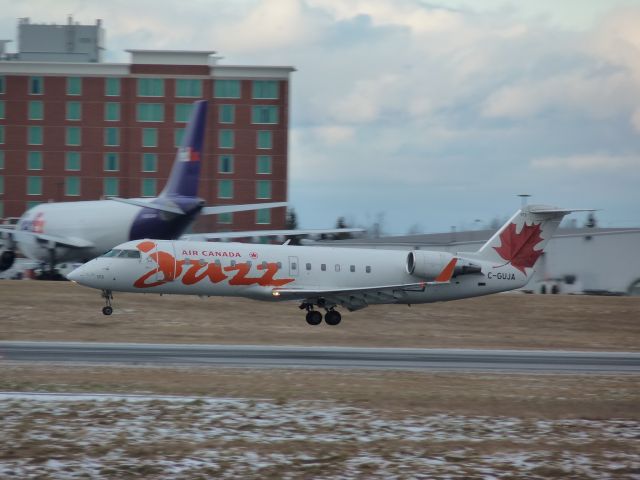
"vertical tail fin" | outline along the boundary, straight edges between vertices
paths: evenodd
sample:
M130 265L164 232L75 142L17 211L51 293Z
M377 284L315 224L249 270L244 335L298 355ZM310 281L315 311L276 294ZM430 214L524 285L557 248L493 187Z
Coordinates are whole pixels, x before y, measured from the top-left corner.
M587 209L563 209L542 205L530 205L516 212L476 253L477 258L489 261L495 264L505 264L509 263L515 268L526 274L526 268L533 269L538 259L542 254L546 245L555 232L564 216L574 211L592 211Z
M170 175L165 186L159 197L173 197L178 196L195 197L197 196L200 173L201 161L207 113L207 101L202 100L194 102L190 118L184 133L181 145L178 149Z

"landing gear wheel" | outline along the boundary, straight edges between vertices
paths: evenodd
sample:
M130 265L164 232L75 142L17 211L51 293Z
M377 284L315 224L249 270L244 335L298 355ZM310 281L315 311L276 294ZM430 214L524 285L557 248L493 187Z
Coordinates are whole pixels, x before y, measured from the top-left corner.
M334 310L331 310L326 313L325 318L325 322L329 325L333 326L338 325L341 321L341 315L338 311Z
M103 290L101 295L105 300L106 306L102 308L102 313L107 316L112 314L113 313L113 309L111 305L111 301L113 298L112 292L109 290Z
M319 311L311 310L307 312L306 317L306 322L310 325L316 326L317 325L321 323L322 319L322 315Z

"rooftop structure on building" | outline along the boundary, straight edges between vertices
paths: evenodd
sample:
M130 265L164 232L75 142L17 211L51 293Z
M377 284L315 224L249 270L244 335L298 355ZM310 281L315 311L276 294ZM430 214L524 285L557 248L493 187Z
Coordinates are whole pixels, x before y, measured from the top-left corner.
M10 55L3 44L0 48L0 59L18 61L74 62L101 62L105 44L105 32L102 26L102 21L98 19L94 25L82 25L69 16L66 24L45 24L31 23L29 18L21 18L18 22L18 52Z
M210 101L199 193L208 205L287 201L289 97L289 76L295 69L289 66L227 65L219 63L214 50L154 50L130 49L131 63L106 63L101 61L103 32L101 21L93 26L96 41L81 42L83 33L73 34L78 43L98 45L96 52L65 51L59 42L52 40L50 49L43 51L34 40L26 51L21 39L17 54L5 54L0 64L0 217L17 217L34 204L50 201L92 200L111 195L130 197L154 196L160 191L169 173L180 137L193 102L202 98ZM258 228L284 228L285 208L257 212L242 212L220 216L199 227L198 231L251 230ZM21 19L18 27L43 26ZM82 26L69 21L68 32ZM45 34L59 31L48 28L41 31Z

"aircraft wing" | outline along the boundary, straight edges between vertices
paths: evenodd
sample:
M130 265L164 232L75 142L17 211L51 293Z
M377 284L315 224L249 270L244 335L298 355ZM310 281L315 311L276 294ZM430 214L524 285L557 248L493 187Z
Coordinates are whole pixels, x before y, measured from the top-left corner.
M268 203L246 204L203 207L200 213L202 215L207 215L237 212L280 207L285 207L289 204L286 202L272 202ZM115 201L132 205L176 214L182 215L186 213L177 206L148 202L143 200L117 197L109 197L108 200Z
M386 303L405 303L408 292L422 292L429 286L435 286L449 284L449 281L437 281L429 282L425 282L378 286L335 289L321 289L288 287L274 288L272 292L272 296L290 300L302 299L309 300L316 299L312 302L317 304L317 299L323 298L327 307L341 305L352 311L364 308L373 300L382 300Z
M271 202L267 203L248 204L232 205L208 206L203 208L200 213L202 215L207 215L227 213L255 210L271 208L285 207L289 204L286 202Z
M88 248L93 246L94 244L88 240L76 237L64 237L53 235L13 229L5 228L0 227L0 232L7 234L17 241L32 241L51 242L62 246L74 248Z
M356 233L363 232L365 229L357 228L345 228L343 229L317 229L295 230L264 230L246 231L191 234L184 235L180 238L187 240L198 240L202 241L211 240L221 240L237 238L259 237L268 236L291 236L316 235L342 233Z
M352 311L364 308L373 300L381 300L387 303L409 303L407 299L407 292L422 292L428 287L435 287L449 284L454 272L457 259L453 258L433 281L424 281L416 283L361 287L351 287L335 289L317 288L276 287L272 291L272 296L277 297L311 300L310 303L317 304L319 298L323 299L325 304L329 307L337 305L341 305Z

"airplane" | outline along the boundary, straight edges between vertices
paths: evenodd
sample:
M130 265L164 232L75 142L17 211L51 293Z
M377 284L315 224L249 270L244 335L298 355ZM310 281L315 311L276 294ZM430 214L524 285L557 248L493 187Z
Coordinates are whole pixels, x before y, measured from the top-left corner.
M542 205L529 205L519 210L476 252L411 251L280 245L252 245L236 243L214 244L202 242L155 240L139 240L126 242L71 272L67 278L79 284L101 290L106 303L102 314L112 315L113 292L125 292L214 296L237 296L266 301L296 300L300 302L299 308L306 311L306 322L311 325L319 325L323 320L329 325L338 325L342 319L337 306L353 311L375 304L414 304L461 299L517 289L526 285L544 248L565 215L577 211L592 211L587 209L564 209Z
M123 242L142 238L173 239L178 238L191 226L198 216L287 206L287 202L279 202L218 206L204 206L204 200L197 196L198 185L207 112L207 101L196 101L181 144L178 149L170 175L164 188L157 198L133 198L129 199L114 197L104 200L49 203L40 204L25 212L13 228L0 227L0 236L4 236L8 247L0 256L0 272L12 267L18 249L28 258L49 265L49 270L42 273L44 278L57 279L61 277L55 270L55 265L64 262L83 262L100 255ZM337 230L326 230L292 231L286 230L267 233L263 235L282 235L331 232ZM247 237L256 232L228 232L225 237ZM216 234L208 234L207 239L216 238Z

